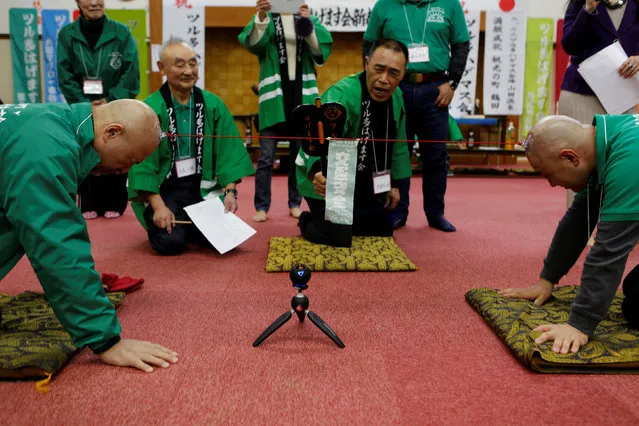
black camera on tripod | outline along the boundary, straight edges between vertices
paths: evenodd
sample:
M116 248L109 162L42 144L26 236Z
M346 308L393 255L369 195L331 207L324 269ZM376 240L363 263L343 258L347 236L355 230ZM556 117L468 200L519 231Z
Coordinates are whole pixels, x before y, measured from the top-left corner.
M312 276L309 268L302 264L297 264L292 269L289 276L292 282L293 287L297 289L298 293L291 299L291 310L284 313L271 324L256 340L253 344L254 348L258 346L272 334L296 314L300 322L303 322L307 315L309 319L340 348L345 348L344 344L332 329L316 314L309 310L309 298L302 292L308 288L308 282Z
M293 287L302 290L306 290L308 287L307 283L308 283L311 277L311 272L309 268L302 264L296 264L291 270L290 274L290 278L292 282Z

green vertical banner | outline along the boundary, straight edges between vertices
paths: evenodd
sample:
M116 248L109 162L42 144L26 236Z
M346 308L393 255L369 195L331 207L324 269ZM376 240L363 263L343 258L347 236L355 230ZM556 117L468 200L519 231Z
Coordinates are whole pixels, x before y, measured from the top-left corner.
M41 98L40 81L40 62L37 9L33 8L10 8L9 13L10 39L11 43L14 90L14 103L39 103Z
M551 18L528 18L527 23L526 50L526 62L523 110L519 127L519 139L524 139L528 132L541 117L548 114L552 64L555 20Z
M140 82L140 92L136 99L144 100L148 95L149 89L148 60L149 62L146 32L146 11L141 9L108 9L104 11L110 19L124 24L128 26L132 33L137 45L139 58Z

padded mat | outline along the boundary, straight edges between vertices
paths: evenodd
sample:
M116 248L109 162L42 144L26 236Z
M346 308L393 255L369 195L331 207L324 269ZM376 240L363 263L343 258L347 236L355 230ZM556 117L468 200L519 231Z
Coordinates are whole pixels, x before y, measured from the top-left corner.
M471 290L466 293L466 300L484 319L521 362L536 372L547 373L639 374L639 331L629 327L621 312L622 293L618 292L607 316L598 326L587 344L579 350L577 354L557 354L552 351L552 341L538 346L533 340L542 333L531 331L539 325L551 323L565 323L568 319L572 302L577 294L577 286L562 286L555 289L550 299L540 307L535 306L532 301L505 298L499 295L495 289L481 288Z
M300 237L271 237L266 265L266 272L289 272L293 266L299 263L305 264L312 271L376 271L380 272L397 271L413 271L417 269L415 265L395 243L392 237L352 237L352 248L340 248L312 243Z
M12 296L0 294L0 310L2 317L0 325L0 379L37 379L46 377L59 372L77 351L70 337L55 316L52 309L42 293L28 292ZM121 292L106 293L113 305L117 308L125 294Z

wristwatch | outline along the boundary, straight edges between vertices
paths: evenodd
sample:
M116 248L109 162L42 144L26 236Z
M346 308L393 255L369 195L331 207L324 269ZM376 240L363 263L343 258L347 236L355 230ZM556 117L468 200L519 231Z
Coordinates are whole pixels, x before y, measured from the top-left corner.
M456 90L458 86L458 83L453 80L449 80L451 81L448 81L448 84L453 88L451 89Z
M238 196L238 191L234 188L230 188L232 189L228 189L224 190L224 195L225 197L228 193L232 193L235 197L236 199Z

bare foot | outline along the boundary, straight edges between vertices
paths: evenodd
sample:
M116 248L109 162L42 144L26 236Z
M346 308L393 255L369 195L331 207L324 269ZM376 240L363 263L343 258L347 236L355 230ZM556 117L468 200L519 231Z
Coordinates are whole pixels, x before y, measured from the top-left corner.
M83 217L87 220L89 220L96 219L98 216L97 212L93 211L83 212Z
M261 211L257 211L255 215L252 218L253 221L258 222L265 222L267 218L266 217L266 213L267 212L259 210Z
M301 211L299 207L289 208L289 214L294 218L299 218L301 214Z
M118 218L121 216L120 213L112 211L107 211L106 213L105 211L104 217L108 219L113 219Z

